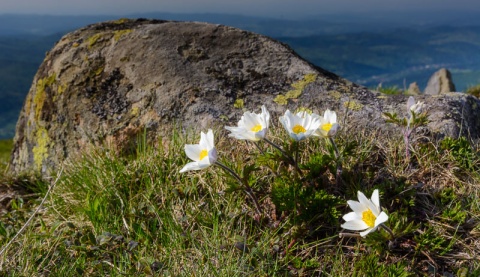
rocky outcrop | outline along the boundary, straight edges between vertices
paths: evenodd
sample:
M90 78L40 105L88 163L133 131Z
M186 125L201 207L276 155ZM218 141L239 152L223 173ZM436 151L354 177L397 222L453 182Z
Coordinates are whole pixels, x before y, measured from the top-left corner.
M435 95L444 94L452 92L455 92L455 88L454 84L452 80L451 74L447 69L443 68L433 74L430 78L424 91L425 94L430 95Z
M408 95L417 95L421 94L420 88L419 87L417 83L418 82L411 82L409 86L407 92Z
M372 128L389 128L382 116L383 111L405 111L406 96L388 97L372 92L313 65L296 55L288 46L264 36L225 26L194 22L174 22L138 19L94 24L65 35L46 56L35 77L18 120L10 168L15 172L33 170L48 174L52 170L57 170L62 163L92 146L109 144L120 152L128 150L139 136L145 132L152 142L159 142L158 138L166 135L174 123L179 128L206 129L216 123L235 124L245 109L259 112L259 105L266 104L274 120L288 108L294 110L299 107L307 107L320 112L327 108L337 111L343 123L348 124L348 131ZM462 132L477 137L479 128L477 121L469 121L468 116L478 118L479 101L474 97L463 95L443 95L424 99L431 114L430 132L439 135L457 135ZM469 122L465 129L464 120Z

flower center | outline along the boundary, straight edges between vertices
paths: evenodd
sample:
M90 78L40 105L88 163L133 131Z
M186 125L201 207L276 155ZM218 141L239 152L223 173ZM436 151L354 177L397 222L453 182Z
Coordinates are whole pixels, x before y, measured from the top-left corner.
M251 128L251 131L256 132L257 132L261 130L262 130L262 125L260 124L258 124Z
M370 209L367 209L369 210L363 212L362 215L362 220L370 227L374 227L375 225L376 216L374 215Z
M303 126L299 125L295 125L292 129L292 130L295 134L304 133L306 132L306 130Z
M206 157L208 156L208 151L204 149L204 151L203 149L200 153L200 160L202 160Z
M321 129L328 132L332 127L333 125L330 123L325 123L327 124L323 124L321 127Z

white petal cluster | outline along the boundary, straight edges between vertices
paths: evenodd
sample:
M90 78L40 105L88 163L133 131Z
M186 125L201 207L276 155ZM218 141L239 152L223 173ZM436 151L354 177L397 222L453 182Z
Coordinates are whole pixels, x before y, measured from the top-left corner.
M333 137L337 132L340 128L340 126L337 122L337 116L335 112L328 109L324 112L323 118L322 116L318 116L318 118L320 122L320 126L315 133L316 136L318 136L326 138Z
M413 96L410 96L407 102L407 110L408 110L415 113L416 114L420 113L423 109L425 105L423 102L419 101L415 103L415 100Z
M300 141L305 139L313 135L316 130L320 127L320 120L318 119L318 115L312 115L304 111L294 114L287 110L284 115L279 118L280 122L288 133L290 137L296 141Z
M265 106L263 105L261 106L262 112L259 114L252 113L247 111L243 115L238 123L238 127L231 127L227 126L224 128L231 132L230 136L241 140L258 141L262 139L266 136L269 127L270 115Z
M385 223L388 219L388 215L381 210L379 199L379 194L378 190L374 190L372 194L371 199L367 199L367 198L362 192L358 191L358 201L349 200L347 202L350 207L353 211L343 216L343 218L346 222L341 225L342 228L357 231L365 230L359 233L363 237L364 237L371 232L376 230L380 224Z
M213 133L210 128L206 134L201 131L201 136L199 144L185 144L185 152L188 157L194 161L185 165L179 172L182 173L191 170L199 170L207 167L213 164L217 161L217 151L214 145L214 138Z

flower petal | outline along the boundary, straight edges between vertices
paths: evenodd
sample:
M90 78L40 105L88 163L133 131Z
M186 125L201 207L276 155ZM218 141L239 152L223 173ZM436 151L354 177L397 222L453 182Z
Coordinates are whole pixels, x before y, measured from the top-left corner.
M407 101L407 110L411 110L409 109L415 104L415 100L413 96L410 96Z
M370 228L362 232L360 232L360 234L363 238L364 237L371 232L376 230L376 227L372 228Z
M197 162L191 162L187 164L178 172L183 173L187 171L194 170L198 170L203 168L205 167L200 167L199 163Z
M380 209L369 199L365 196L362 192L358 191L358 198L360 203L372 211L375 216L378 216L380 212Z
M378 189L375 189L372 194L371 199L372 203L378 207L380 207L379 197L379 193Z
M359 217L355 212L351 212L349 213L344 215L342 218L346 221L358 220L359 218L361 221L361 217Z
M362 220L350 220L352 221L348 221L341 225L341 227L345 229L357 231L362 230L369 228L369 226Z
M375 226L377 226L387 221L388 220L388 216L385 212L381 212L378 216L375 221Z
M200 155L201 150L202 152L202 148L197 144L186 144L184 148L185 150L186 155L192 160L195 161L199 161Z
M210 128L207 133L207 146L208 144L207 150L209 150L213 148L214 148L214 137L213 132Z
M359 202L352 200L348 200L347 203L352 210L357 214L357 216L361 218L364 211L368 210L368 207L364 205Z

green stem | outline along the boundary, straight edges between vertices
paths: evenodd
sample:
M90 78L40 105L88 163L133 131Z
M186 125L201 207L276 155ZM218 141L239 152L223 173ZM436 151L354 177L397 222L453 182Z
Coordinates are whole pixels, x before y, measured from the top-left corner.
M331 144L332 144L334 148L336 161L337 165L336 170L336 181L338 187L341 184L342 180L341 175L343 170L342 165L341 156L340 158L340 153L332 137L329 137L329 140Z
M240 185L244 187L245 192L250 198L254 204L257 213L260 217L262 214L262 210L254 194L252 189L247 182L244 182L240 176L237 173L227 166L217 161L214 163L219 166L226 171L232 175L240 184Z
M281 152L288 160L292 166L294 166L295 169L299 177L303 177L303 174L299 167L296 159L291 156L283 149L282 148L266 138L263 139L263 140ZM298 154L298 151L297 152Z
M392 230L382 223L383 224L378 225L381 227L385 230L390 234L392 241L395 237L392 231Z

